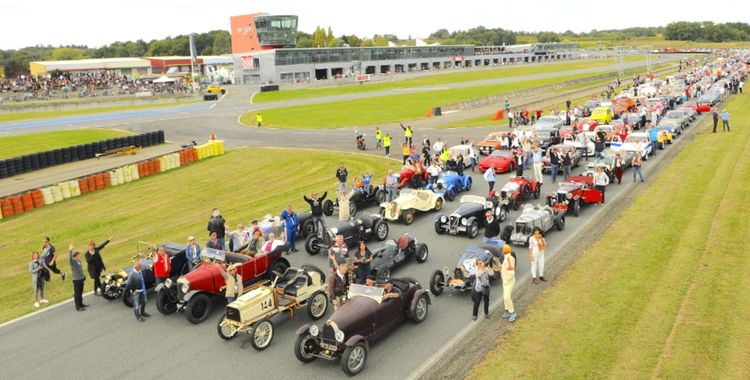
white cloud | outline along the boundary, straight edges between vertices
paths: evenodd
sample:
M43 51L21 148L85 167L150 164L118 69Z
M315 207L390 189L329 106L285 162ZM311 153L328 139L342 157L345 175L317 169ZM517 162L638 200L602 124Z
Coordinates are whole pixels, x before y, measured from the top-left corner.
M723 1L719 7L703 1L686 0L678 3L641 0L631 0L624 3L587 0L538 0L516 1L480 0L466 1L382 0L369 2L333 0L262 0L250 1L163 0L103 1L81 0L21 2L17 0L0 0L2 19L0 23L0 49L16 48L40 44L47 45L73 44L99 46L116 41L143 39L147 41L176 35L220 29L229 30L229 16L257 12L266 12L272 14L295 14L300 16L300 31L312 32L317 24L326 27L331 26L335 34L355 34L362 36L385 33L396 34L400 37L425 37L437 29L462 30L480 25L515 30L535 31L550 30L561 32L569 29L576 32L637 26L661 26L673 21L697 21L710 20L715 22L742 21L736 10L747 9L745 4L735 0Z

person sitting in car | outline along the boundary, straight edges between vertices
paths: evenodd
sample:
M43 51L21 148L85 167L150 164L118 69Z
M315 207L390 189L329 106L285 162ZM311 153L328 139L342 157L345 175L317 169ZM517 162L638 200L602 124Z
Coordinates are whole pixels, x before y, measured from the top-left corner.
M206 244L206 248L210 248L223 251L224 249L223 243L218 239L217 232L211 232L209 236L209 240Z
M376 285L376 279L375 275L370 274L366 277L365 281L365 285L368 287L375 287Z
M369 194L370 193L371 183L373 175L369 173L362 173L362 186L365 193L365 194Z
M277 239L276 240L276 236L273 232L268 235L268 241L263 244L263 248L262 251L263 253L267 253L271 252L277 248L279 246L284 244L284 241Z
M405 233L397 239L394 239L398 247L399 251L397 255L395 256L394 261L399 263L405 259L405 252L409 247L409 233Z
M384 291L383 300L394 299L399 298L401 293L401 292L398 288L394 287L391 279L386 279L383 286L384 287Z

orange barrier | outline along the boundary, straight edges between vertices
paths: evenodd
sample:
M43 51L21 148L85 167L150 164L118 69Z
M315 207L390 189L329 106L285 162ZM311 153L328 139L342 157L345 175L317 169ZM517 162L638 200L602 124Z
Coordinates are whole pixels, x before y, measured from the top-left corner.
M90 192L87 179L86 178L82 178L78 180L79 186L81 193L81 194L85 194L89 192Z
M23 213L24 211L22 199L20 195L13 195L15 196L11 196L11 202L13 209L13 211L15 215Z
M491 119L494 121L500 120L504 118L504 110L498 110L492 117Z
M95 188L96 190L100 190L104 188L104 182L102 176L99 174L97 174L92 176L94 178Z
M42 193L41 189L36 189L31 192L33 204L34 208L39 208L45 205L43 193Z
M139 176L140 178L147 176L143 162L139 162L137 165Z
M31 192L27 192L21 196L23 208L27 211L34 209L34 204Z
M102 177L104 183L104 187L106 188L112 186L112 182L109 173L105 172L104 172L99 175Z
M152 162L154 166L153 174L161 173L162 169L161 168L160 161L157 159L153 159Z
M2 213L3 218L6 218L11 217L15 214L14 211L11 200L10 198L2 198L4 199L0 199L0 210Z
M430 108L426 114L425 116L427 117L431 117L433 114L433 108Z
M95 176L90 176L86 178L88 184L89 192L92 192L98 190L96 185L96 181Z

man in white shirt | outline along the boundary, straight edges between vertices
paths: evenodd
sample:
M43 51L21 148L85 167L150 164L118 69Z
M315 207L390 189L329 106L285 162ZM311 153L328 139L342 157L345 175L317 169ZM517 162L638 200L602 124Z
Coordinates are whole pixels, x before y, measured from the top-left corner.
M433 185L435 184L442 170L438 165L436 161L433 161L427 169L427 171L429 175L429 183Z
M593 177L594 188L602 193L602 204L604 204L604 197L606 188L609 183L609 176L604 172L603 167L600 166L596 168L596 171Z

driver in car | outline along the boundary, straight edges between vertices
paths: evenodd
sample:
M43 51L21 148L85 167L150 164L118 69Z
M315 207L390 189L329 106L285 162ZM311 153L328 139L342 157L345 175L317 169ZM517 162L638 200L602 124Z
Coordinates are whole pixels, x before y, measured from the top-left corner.
M367 287L375 287L376 283L376 278L374 275L370 274L371 275L367 275L366 279L365 284Z
M383 300L394 299L399 298L401 293L399 289L393 286L392 280L390 279L386 279L383 288L384 286L384 291Z
M409 234L405 232L402 236L396 239L395 240L398 247L399 251L394 260L394 261L399 262L403 261L405 258L405 252L409 247Z

